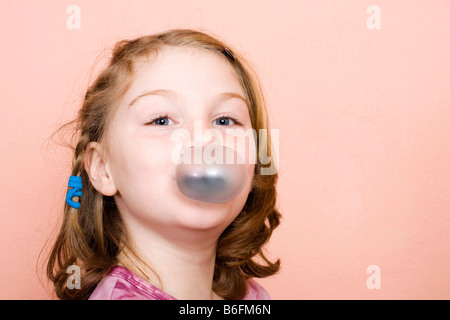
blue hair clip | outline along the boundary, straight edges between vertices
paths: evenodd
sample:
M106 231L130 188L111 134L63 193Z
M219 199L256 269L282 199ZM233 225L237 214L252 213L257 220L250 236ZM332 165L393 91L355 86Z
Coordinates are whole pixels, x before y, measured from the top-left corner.
M73 196L74 197L81 197L82 195L82 184L81 177L75 176L70 176L68 184L68 187L73 189L69 189L67 193L66 200L67 204L72 207L76 209L80 209L80 203L78 202L72 201Z

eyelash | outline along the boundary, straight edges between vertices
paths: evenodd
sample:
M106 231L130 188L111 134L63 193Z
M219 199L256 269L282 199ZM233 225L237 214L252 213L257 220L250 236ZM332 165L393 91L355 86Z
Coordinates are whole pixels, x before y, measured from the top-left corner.
M241 125L241 123L233 117L231 115L224 113L226 114L222 114L213 121L217 121L219 119L223 118L227 118L231 120L237 125Z
M162 113L160 114L159 114L153 118L147 123L146 124L146 125L150 125L154 123L155 121L160 119L163 118L170 118L172 117L168 114L166 113Z
M146 125L150 125L154 123L155 121L160 119L163 118L167 118L171 119L171 115L170 115L167 113L163 113L159 114L150 120ZM241 125L241 123L233 117L227 114L222 114L213 121L216 121L222 118L227 118L233 121L235 124L240 125Z

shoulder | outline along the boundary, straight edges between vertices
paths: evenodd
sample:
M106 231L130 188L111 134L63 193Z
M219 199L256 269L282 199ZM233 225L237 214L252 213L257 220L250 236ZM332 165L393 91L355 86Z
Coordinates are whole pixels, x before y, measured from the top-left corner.
M124 267L118 266L114 266L110 270L99 283L88 300L171 300L173 298L164 292L139 277Z
M247 292L243 300L271 300L270 296L266 290L257 282L253 279L249 279L248 281L247 279Z

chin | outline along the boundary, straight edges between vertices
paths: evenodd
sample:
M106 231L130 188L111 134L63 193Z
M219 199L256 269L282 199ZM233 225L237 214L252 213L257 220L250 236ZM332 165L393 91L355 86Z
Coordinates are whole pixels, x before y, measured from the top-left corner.
M222 231L236 218L240 211L240 209L237 213L235 207L229 203L217 204L204 203L191 200L187 200L191 203L184 207L177 212L176 220L182 227L194 230L211 230L216 229Z

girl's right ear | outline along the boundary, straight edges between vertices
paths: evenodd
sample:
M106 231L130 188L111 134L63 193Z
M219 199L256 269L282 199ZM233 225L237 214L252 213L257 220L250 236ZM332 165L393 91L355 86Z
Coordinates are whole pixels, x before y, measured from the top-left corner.
M101 144L97 142L89 142L86 148L84 158L84 167L89 177L91 183L97 191L101 193L106 196L112 196L117 193L117 189L111 174L108 169L107 162L104 151Z

